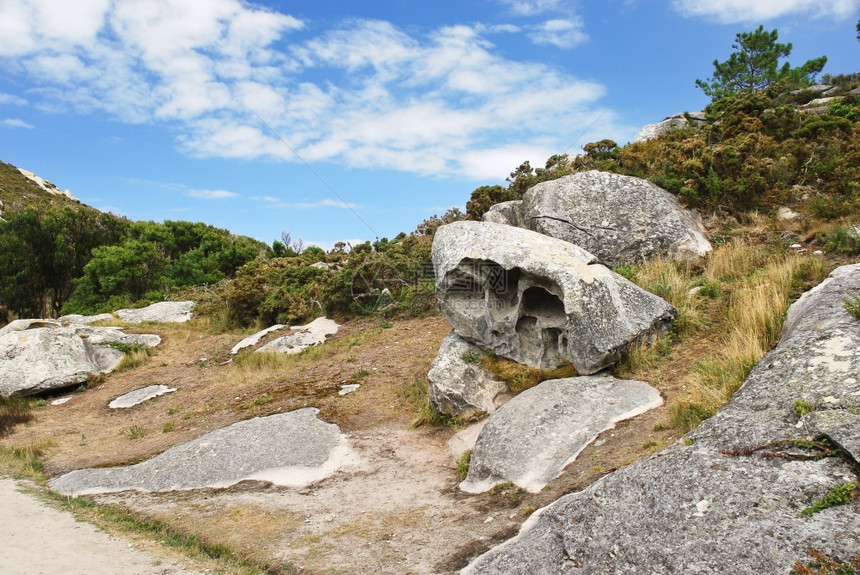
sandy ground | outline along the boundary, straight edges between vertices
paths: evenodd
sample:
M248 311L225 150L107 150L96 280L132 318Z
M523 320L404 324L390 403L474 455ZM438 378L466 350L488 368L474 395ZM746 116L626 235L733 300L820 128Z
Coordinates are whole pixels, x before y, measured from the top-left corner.
M53 575L61 573L79 575L172 575L177 574L202 575L201 571L194 571L165 558L137 548L132 543L108 534L85 522L77 522L71 514L52 508L21 490L20 484L4 477L0 482L0 506L3 516L0 526L0 575Z

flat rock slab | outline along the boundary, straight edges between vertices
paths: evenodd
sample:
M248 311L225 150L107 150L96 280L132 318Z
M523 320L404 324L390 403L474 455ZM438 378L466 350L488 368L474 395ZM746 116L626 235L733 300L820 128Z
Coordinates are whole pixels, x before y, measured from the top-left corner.
M644 382L599 376L584 376L546 381L517 395L490 416L480 433L472 453L468 475L460 485L461 490L472 493L481 493L500 483L511 482L531 492L538 492L553 479L559 476L567 465L574 461L578 454L602 432L614 427L616 423L662 405L663 401L658 391Z
M290 328L295 333L278 338L256 350L261 353L275 353L296 354L309 347L323 343L327 336L337 333L340 326L336 322L325 317L321 317L304 326L294 326Z
M153 385L124 394L109 403L109 408L115 409L124 408L129 408L159 396L177 391L175 388L171 388L165 385Z
M860 554L860 500L828 507L810 516L800 514L835 489L858 480L858 415L860 411L860 322L848 314L841 303L845 293L860 293L860 264L839 268L821 285L807 293L790 308L779 345L759 362L727 406L673 446L604 477L581 492L567 495L532 516L517 537L476 559L463 573L471 575L542 575L600 573L733 574L791 573L796 563L809 564L812 550L845 563ZM822 457L822 451L804 445L823 434L845 451L837 457ZM795 401L804 401L810 408L802 416L797 413Z
M87 316L79 314L73 314L62 316L56 320L64 325L87 325L102 321L108 321L116 319L114 315L109 313L104 313L100 314Z
M331 475L344 465L353 461L355 456L337 425L320 421L316 416L319 410L315 408L306 408L295 411L242 421L166 451L151 459L133 466L77 470L49 481L49 486L59 493L72 496L133 490L151 492L198 489L207 487L224 488L245 480L267 481L280 486L304 486Z
M234 355L243 349L257 345L261 339L270 333L280 330L287 326L280 324L276 324L243 339L239 342L231 349L230 353Z
M196 304L192 301L183 301L181 302L159 302L143 308L135 309L122 309L115 312L116 316L126 323L139 323L146 322L169 323L181 323L189 321L192 317L192 310Z

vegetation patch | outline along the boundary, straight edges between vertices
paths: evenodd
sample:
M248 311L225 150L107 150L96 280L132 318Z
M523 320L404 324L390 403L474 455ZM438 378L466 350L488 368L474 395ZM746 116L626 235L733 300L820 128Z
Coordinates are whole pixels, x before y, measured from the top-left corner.
M472 454L472 449L468 449L462 454L457 467L457 475L458 481L464 481L468 473L471 458Z
M812 557L811 561L804 563L797 561L790 575L856 575L860 570L860 554L849 561L843 562L838 559L826 556L818 551L810 550L808 554Z
M811 517L814 514L831 507L852 503L860 494L860 482L850 482L833 489L827 493L817 502L800 512L801 516Z
M860 294L855 294L847 293L843 299L843 306L846 311L855 319L860 320Z
M546 380L573 377L577 375L575 368L569 363L565 363L552 370L535 368L515 362L515 361L499 357L494 354L487 354L481 358L481 365L491 373L494 379L505 383L513 393L518 394Z
M9 433L14 426L31 421L34 417L31 411L31 406L30 401L25 398L15 396L7 398L0 398L0 437Z

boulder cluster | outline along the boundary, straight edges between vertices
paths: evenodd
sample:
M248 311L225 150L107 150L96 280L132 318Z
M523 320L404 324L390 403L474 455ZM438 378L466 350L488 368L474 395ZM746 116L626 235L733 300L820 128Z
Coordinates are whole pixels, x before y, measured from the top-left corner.
M616 422L663 404L658 392L643 382L619 380L599 374L619 361L630 346L666 334L676 316L675 308L663 299L640 288L606 266L666 257L687 260L706 254L711 248L698 215L682 208L674 196L645 180L590 170L536 185L520 199L492 207L481 222L463 221L441 226L434 235L433 254L437 302L453 329L428 373L431 407L452 415L492 414L475 443L468 476L460 488L477 493L507 481L536 492L564 469L588 443ZM502 405L510 394L476 359L487 353L535 368L550 369L570 362L579 377L547 381Z
M856 500L860 452L860 323L842 306L845 293L860 293L860 264L838 267L825 282L803 295L789 310L779 345L761 360L727 406L671 447L608 475L582 491L565 496L532 515L518 536L478 557L461 573L472 575L615 573L801 573L797 566L819 557L831 562L852 560L857 556L860 521ZM854 572L825 568L809 572Z

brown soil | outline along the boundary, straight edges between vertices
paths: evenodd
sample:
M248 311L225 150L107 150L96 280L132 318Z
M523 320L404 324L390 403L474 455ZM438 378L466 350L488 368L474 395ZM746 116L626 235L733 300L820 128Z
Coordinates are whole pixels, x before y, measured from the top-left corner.
M92 382L63 405L37 407L33 423L20 426L1 442L6 446L46 445L45 473L53 477L78 468L134 463L239 420L310 406L319 407L321 419L339 424L362 459L360 464L304 489L281 488L258 482L245 482L228 489L151 494L131 492L94 497L95 501L125 506L148 518L158 518L180 532L211 542L228 544L236 553L271 566L271 573L356 574L453 573L475 556L515 534L524 520L535 510L569 492L580 490L610 471L641 458L679 438L679 432L662 424L670 418L665 405L607 431L556 479L536 495L511 488L480 495L466 495L457 489L457 455L446 444L458 429L428 425L413 427L427 399L421 388L430 365L450 327L442 316L380 324L378 320L352 321L324 345L270 366L230 360L229 349L242 337L235 334L211 335L191 325L151 326L138 331L162 335L164 341L145 364ZM683 393L682 379L701 350L672 355L653 370L653 383L669 400ZM166 384L179 390L129 409L108 409L108 403L120 395L151 384ZM343 396L337 395L342 383L360 383L359 391Z

